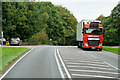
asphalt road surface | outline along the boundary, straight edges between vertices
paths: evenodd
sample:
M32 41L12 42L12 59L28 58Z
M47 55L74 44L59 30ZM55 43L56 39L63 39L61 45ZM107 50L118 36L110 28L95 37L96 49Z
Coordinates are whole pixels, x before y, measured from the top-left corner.
M57 64L55 60L54 51L54 47L38 47L34 48L32 52L31 52L27 55L13 68L5 77L6 78L59 78L61 77L59 72L58 69Z
M10 70L4 78L103 78L112 79L110 80L116 79L119 77L118 60L119 60L118 55L110 52L105 51L83 50L75 46L71 47L63 46L42 46L38 47L34 47L34 49L21 60Z

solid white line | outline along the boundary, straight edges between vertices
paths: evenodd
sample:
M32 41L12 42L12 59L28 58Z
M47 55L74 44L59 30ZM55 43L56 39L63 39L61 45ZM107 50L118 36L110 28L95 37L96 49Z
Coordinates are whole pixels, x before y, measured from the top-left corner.
M77 67L81 68L79 67L84 68L88 68L97 69L101 69L105 70L103 69L107 70L111 70L115 71L115 69L111 69L98 67L88 66L73 66L75 65L71 66L73 65L68 65L68 67ZM116 71L118 71L117 69Z
M79 76L83 77L81 76L90 77L94 77L107 78L112 78L117 79L114 77L105 76L93 75L89 75L77 74L71 74L74 76Z
M107 67L111 67L107 65L104 65L94 64L90 64L86 63L88 64L82 63L75 63L67 62L68 65L70 65L74 64L72 65L76 64L80 65L78 64L83 64L84 66L87 65L94 66ZM81 65L81 66L82 66L83 65Z
M116 67L104 61L103 60L104 63L118 70L120 69ZM92 57L96 58L98 58L94 56L92 55L91 55Z
M59 53L58 49L57 48L57 53L60 60L65 71L69 79L72 79L70 74L67 69Z
M2 80L2 78L4 78L8 73L9 71L10 73L10 69L11 71L13 67L21 60L29 53L34 49L32 48L31 50L27 52L14 63L5 73L1 76L0 80Z
M110 72L99 71L89 70L82 70L72 69L68 69L71 71L77 71L86 72L90 72L101 73L114 74L118 74L120 73Z
M56 53L56 47L55 49L55 56L56 62L58 66L58 68L62 78L65 78L64 74L61 67L58 59Z

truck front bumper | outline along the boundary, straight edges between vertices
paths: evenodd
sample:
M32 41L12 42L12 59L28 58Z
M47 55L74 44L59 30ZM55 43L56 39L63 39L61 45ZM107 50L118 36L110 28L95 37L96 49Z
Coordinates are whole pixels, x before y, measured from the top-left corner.
M89 46L87 42L85 43L83 43L83 48L87 48L98 49L102 49L104 47L100 44L103 44L101 43L100 42L98 46Z

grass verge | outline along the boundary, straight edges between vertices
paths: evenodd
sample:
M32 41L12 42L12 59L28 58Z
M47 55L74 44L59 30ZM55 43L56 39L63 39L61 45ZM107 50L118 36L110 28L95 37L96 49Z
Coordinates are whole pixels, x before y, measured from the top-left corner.
M117 47L113 47L103 46L103 50L104 50L118 54L120 54L120 51L119 53L120 50L120 46L119 48Z
M4 72L11 64L12 63L19 57L29 50L31 50L29 48L19 47L2 47L2 68L0 68L0 70L3 74Z

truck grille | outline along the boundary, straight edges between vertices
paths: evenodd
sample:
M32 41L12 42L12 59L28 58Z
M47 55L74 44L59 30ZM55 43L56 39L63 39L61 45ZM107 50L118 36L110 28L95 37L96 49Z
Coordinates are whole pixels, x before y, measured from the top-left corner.
M98 40L88 40L88 45L91 46L98 46L100 41Z

